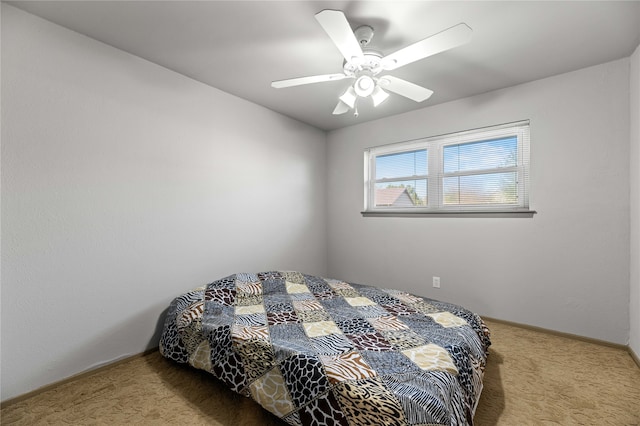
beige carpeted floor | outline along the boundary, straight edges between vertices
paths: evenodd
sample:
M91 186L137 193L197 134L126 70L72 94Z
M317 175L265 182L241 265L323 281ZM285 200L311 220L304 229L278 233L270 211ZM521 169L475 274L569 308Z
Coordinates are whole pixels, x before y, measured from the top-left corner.
M492 332L492 345L485 375L484 388L475 417L475 425L640 425L640 370L625 350L572 339L492 321L486 321ZM167 361L156 351L59 386L25 400L7 405L1 411L1 423L21 425L63 424L82 425L106 424L199 425L246 426L284 424L251 401L228 390L217 380L205 373Z

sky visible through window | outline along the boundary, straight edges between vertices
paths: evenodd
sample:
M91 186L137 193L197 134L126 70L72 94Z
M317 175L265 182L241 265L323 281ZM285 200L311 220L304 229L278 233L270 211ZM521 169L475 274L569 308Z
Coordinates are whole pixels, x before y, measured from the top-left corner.
M443 152L444 173L460 172L477 170L496 169L494 168L517 166L517 137L513 137L445 146Z
M499 169L517 166L517 136L444 146L442 151L443 191L443 203L448 204L476 204L509 203L517 202L517 173L513 171L505 172ZM429 152L425 149L376 156L376 180L387 179L394 179L393 181L377 182L376 189L405 187L412 197L416 206L427 205L427 181ZM489 172L484 174L476 174L483 169ZM457 176L445 176L453 172ZM469 176L463 175L469 172Z
M428 170L428 153L426 149L390 154L376 157L376 179L391 179L404 178L404 179L391 182L377 183L376 189L394 188L401 187L407 188L407 192L412 199L414 205L421 206L425 206L427 202L427 181L426 177ZM407 179L407 178L422 176L420 179Z

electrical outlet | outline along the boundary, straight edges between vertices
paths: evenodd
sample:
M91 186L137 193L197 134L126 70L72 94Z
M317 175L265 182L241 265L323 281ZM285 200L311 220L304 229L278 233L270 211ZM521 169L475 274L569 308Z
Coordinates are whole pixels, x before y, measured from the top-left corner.
M440 288L440 277L433 276L433 287L436 288Z

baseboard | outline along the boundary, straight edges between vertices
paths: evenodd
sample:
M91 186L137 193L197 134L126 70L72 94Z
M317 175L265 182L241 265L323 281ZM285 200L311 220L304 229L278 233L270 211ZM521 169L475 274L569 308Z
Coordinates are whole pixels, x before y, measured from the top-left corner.
M640 358L633 350L629 345L628 350L630 355L635 362L638 367L640 368Z
M620 344L593 338L544 328L500 319L498 319L482 315L481 318L491 321L505 324L511 326L527 329L544 333L586 342L628 351L639 366L637 356L634 356L631 349L628 345Z
M10 406L57 387L76 380L95 374L99 372L130 361L134 359L142 357L158 351L158 347L153 347L141 353L136 354L111 362L110 362L98 367L86 370L82 372L44 386L21 395L0 402L0 409Z

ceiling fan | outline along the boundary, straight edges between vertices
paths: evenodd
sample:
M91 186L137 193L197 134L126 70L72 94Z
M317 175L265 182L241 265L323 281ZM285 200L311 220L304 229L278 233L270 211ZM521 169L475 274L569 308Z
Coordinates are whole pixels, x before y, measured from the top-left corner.
M379 52L366 48L374 34L373 28L365 25L352 30L343 12L335 10L323 10L314 16L330 37L345 59L342 73L320 75L273 81L271 86L275 88L283 88L315 83L347 79L355 79L354 83L339 97L339 101L333 112L334 115L343 114L354 108L354 116L358 116L357 99L371 97L374 106L377 106L389 97L389 91L421 103L429 98L433 91L410 82L387 74L381 75L384 71L391 71L403 66L464 44L470 40L472 31L466 24L461 23L385 56Z

